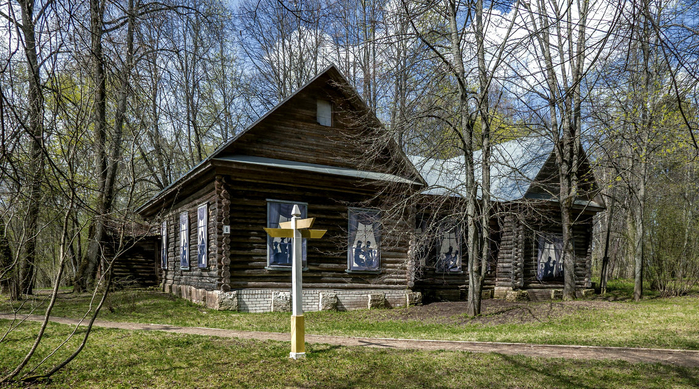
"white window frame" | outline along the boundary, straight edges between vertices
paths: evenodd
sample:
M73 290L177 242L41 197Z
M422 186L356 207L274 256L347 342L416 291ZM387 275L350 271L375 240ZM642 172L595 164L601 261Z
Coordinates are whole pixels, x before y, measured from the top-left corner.
M209 219L208 203L204 203L197 208L197 264L198 268L203 269L208 268L208 247L209 249L208 240L208 217ZM201 235L203 231L204 252L203 255L203 260L201 263L199 259L202 253L200 251L201 241ZM204 214L203 225L200 224L201 220L199 219L199 215L202 209L204 209Z
M317 123L323 126L332 127L333 123L333 107L331 102L322 99L317 99Z

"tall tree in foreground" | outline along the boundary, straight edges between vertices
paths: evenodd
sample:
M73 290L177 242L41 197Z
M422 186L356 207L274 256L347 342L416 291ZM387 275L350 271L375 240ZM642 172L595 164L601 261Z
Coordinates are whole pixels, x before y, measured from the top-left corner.
M433 150L420 150L422 154L428 156L449 156L454 153L463 159L464 184L458 191L459 197L464 199L465 211L453 200L437 201L442 205L432 210L437 214L443 214L432 222L443 223L455 218L466 227L466 240L468 279L468 294L467 313L473 316L481 313L481 294L490 256L490 223L491 213L490 190L490 165L492 112L497 103L489 100L496 73L509 49L508 43L515 19L505 24L499 41L486 41L487 24L495 25L500 14L492 8L486 10L481 0L464 2L449 0L414 3L402 2L414 34L433 54L433 60L439 70L434 72L446 71L450 79L436 83L432 100L437 105L429 105L422 115L423 119L434 120L444 132L440 137L448 144L438 142ZM481 183L477 182L475 169L479 162L481 170ZM439 101L448 101L452 99L454 103L452 107L440 105ZM480 149L481 161L474 160L475 149ZM446 91L446 96L438 97L441 87ZM455 206L448 210L439 208L447 204ZM481 191L480 199L477 194L479 184Z
M23 39L28 89L28 120L22 124L30 139L28 187L30 192L26 202L27 206L26 217L26 241L20 269L20 276L19 289L20 293L32 294L35 275L37 256L36 250L37 246L38 225L44 164L44 157L42 151L44 139L44 100L42 92L42 84L35 23L43 18L42 14L50 3L45 4L35 13L35 0L19 0L19 4L21 11L21 23L17 23L21 29Z
M607 19L599 17L607 14L606 10L615 9L613 4L595 3L593 9L589 0L537 0L531 3L523 2L525 20L532 46L532 67L541 71L541 75L533 74L534 78L543 80L541 89L535 92L547 103L539 114L545 121L550 138L554 141L554 149L559 177L559 188L558 199L560 204L563 246L564 280L563 299L574 299L576 295L575 262L573 227L575 220L575 202L579 194L579 170L581 163L582 103L585 96L583 86L589 70L595 63L599 56L605 53L606 43L617 15Z

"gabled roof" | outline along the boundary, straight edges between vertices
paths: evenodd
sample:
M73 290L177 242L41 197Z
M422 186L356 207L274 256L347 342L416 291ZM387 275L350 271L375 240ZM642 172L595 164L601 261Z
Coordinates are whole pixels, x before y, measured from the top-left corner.
M517 200L524 197L531 185L553 151L553 143L542 137L525 137L493 145L491 155L491 200L504 202ZM418 156L408 156L428 183L428 188L423 194L446 195L465 197L467 193L467 189L465 185L464 155L446 159L435 159ZM481 151L477 150L474 154L476 182L481 183Z
M348 98L350 104L355 109L369 114L365 115L368 120L372 121L371 125L382 129L381 123L347 80L334 65L330 65L316 76L259 118L245 129L221 145L211 154L167 187L154 196L135 211L139 213L153 206L153 204L163 199L182 185L212 168L212 160L246 163L259 163L267 158L267 166L272 166L310 171L315 170L323 173L370 180L411 183L415 185L426 185L426 183L401 149L394 141L389 145L392 153L398 157L406 168L407 174L413 177L400 177L392 174L338 167L287 160L259 157L249 155L245 157L235 152L234 143L247 136L257 128L268 118L307 88L324 77L331 79L334 83L340 86L341 93ZM349 173L352 169L355 172Z
M539 136L529 136L493 145L491 156L491 200L498 202L507 202L519 200L524 198L551 199L551 196L544 196L530 191L539 174L547 163L553 156L553 144L549 139ZM429 184L423 194L466 197L467 189L465 184L464 155L448 159L436 159L419 156L408 156ZM482 197L480 186L482 180L481 163L481 150L474 152L475 169L474 173L475 179L478 184L478 197ZM583 201L579 204L597 208L604 207L601 203L590 201Z
M294 161L276 159L243 155L234 155L232 156L225 156L214 158L214 160L242 163L246 164L297 170L315 173L328 174L340 176L379 181L409 184L421 186L422 183L410 180L396 175L378 172L365 171L340 167L323 165Z

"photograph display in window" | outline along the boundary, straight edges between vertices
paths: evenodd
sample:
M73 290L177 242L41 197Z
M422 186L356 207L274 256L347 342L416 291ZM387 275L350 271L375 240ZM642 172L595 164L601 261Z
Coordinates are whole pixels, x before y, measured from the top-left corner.
M430 235L428 217L430 216L423 214L418 214L416 217L416 233L417 243L415 246L415 256L423 267L434 267L435 265L437 254L436 256Z
M462 269L461 238L460 229L456 226L446 226L441 228L437 237L437 256L435 266L435 270L438 272L460 272Z
M208 259L207 254L208 250L207 243L207 235L208 213L208 208L206 204L205 204L198 207L197 214L197 235L198 243L197 241L198 265L199 268L206 268L208 265Z
M379 211L366 209L349 209L349 238L348 261L348 267L350 271L380 271L380 252L381 228Z
M537 275L537 279L542 281L546 280L563 279L563 263L562 259L563 245L562 235L552 234L538 236L538 252Z
M161 253L162 269L167 269L167 222L163 221L161 225Z
M188 270L190 266L189 263L189 249L188 251L189 243L189 218L187 212L180 213L180 223L179 221L180 229L180 251L181 269Z
M273 238L267 235L268 259L268 266L286 266L290 267L292 263L292 238ZM302 219L307 217L307 205L300 203L274 202L267 202L267 213L268 217L267 224L267 228L279 228L279 224L283 222L290 221L292 217L291 214L294 204L298 205L301 212ZM302 253L303 251L302 265L305 269L307 267L306 256L306 239L302 239Z

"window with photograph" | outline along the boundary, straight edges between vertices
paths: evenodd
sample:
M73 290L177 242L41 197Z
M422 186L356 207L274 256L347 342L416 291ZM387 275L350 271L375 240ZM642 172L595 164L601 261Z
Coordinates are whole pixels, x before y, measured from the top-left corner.
M161 255L162 269L167 269L167 233L167 221L163 221L161 225Z
M273 268L284 268L291 269L292 261L292 238L273 238L267 235L267 247L268 267ZM301 218L307 218L307 203L292 202L275 200L268 200L267 205L267 228L279 228L279 224L283 222L290 221L292 216L291 214L294 205L298 205L301 212ZM303 253L302 264L303 269L307 267L306 254L306 239L302 239L302 251Z
M462 243L461 229L453 223L444 223L439 227L436 242L437 257L435 264L435 271L447 273L450 272L462 272Z
M208 217L208 208L207 204L199 205L197 212L197 250L198 268L206 268L208 265L208 241L207 237Z
M562 280L564 276L563 273L563 242L562 235L558 234L538 234L537 279L541 281L554 280Z
M354 208L350 208L348 214L349 223L348 230L348 271L367 272L376 272L380 271L380 250L381 232L380 215L379 210Z
M181 260L180 266L182 270L189 270L190 266L189 261L189 217L187 212L180 213L179 231L180 229L180 262Z

